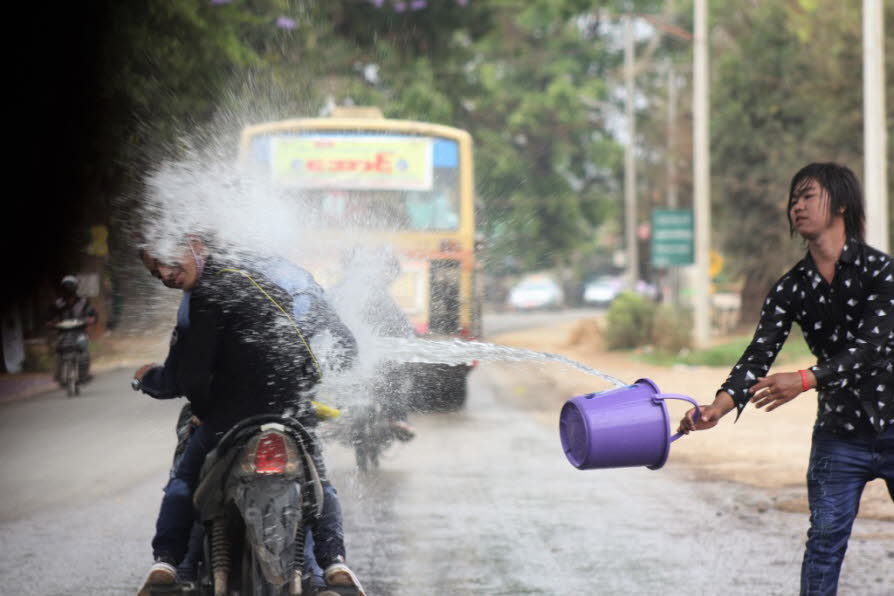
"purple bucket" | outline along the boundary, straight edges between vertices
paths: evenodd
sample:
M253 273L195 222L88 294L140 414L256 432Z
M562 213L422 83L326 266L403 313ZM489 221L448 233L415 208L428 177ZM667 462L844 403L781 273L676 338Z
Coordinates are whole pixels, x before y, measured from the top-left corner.
M683 395L662 393L654 382L648 379L640 379L631 385L603 392L574 397L565 403L560 413L560 435L563 449L570 463L578 469L594 469L645 466L653 470L660 469L667 461L671 443L680 437L682 433L670 436L670 422L665 399L681 399L698 406L693 398Z

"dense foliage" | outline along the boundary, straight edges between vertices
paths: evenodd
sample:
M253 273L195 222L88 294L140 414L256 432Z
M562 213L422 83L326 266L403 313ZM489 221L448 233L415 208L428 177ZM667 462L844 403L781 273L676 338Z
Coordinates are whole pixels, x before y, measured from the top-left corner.
M805 250L799 238L790 238L785 212L789 180L800 167L813 161L836 161L850 166L861 179L863 174L862 61L861 13L858 4L821 0L778 0L773 2L733 1L712 3L711 159L712 163L713 245L727 256L733 276L742 278L743 318L755 320L767 290ZM894 111L890 110L894 87L894 1L886 1L888 131L894 130ZM889 201L894 200L894 180L889 173ZM889 140L889 154L894 152Z
M53 54L51 61L28 52L22 80L31 98L25 120L42 122L27 137L31 176L39 177L45 167L41 152L45 138L55 138L68 158L56 173L59 181L38 187L36 204L61 216L36 253L46 262L82 236L87 224L113 223L113 249L127 246L119 224L140 200L140 180L160 159L178 153L183 138L213 132L235 133L244 121L316 114L336 104L377 105L390 117L434 121L469 129L476 141L480 221L490 246L487 263L493 271L556 267L583 270L594 265L594 253L620 248L623 112L622 49L619 17L626 12L638 12L637 155L639 166L639 222L647 222L651 208L665 205L670 182L678 189L680 206L691 203L691 43L676 32L692 31L692 2L648 0L447 0L420 2L388 0L194 0L185 2L96 2L86 8L64 7L48 22L41 44ZM744 280L744 297L757 300L801 246L788 238L783 213L785 186L793 171L808 161L838 159L862 174L861 12L852 4L829 0L711 1L713 244L727 256L728 274ZM894 0L886 0L888 114L894 90ZM668 142L667 70L672 69L679 89L673 142ZM23 203L18 219L38 218L37 208Z

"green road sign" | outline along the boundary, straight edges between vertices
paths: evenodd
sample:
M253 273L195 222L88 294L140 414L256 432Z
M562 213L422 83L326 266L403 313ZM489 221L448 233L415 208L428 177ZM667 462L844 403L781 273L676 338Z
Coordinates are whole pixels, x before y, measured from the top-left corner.
M694 263L694 218L692 209L662 210L652 210L651 249L651 262L654 267L665 267L690 265Z

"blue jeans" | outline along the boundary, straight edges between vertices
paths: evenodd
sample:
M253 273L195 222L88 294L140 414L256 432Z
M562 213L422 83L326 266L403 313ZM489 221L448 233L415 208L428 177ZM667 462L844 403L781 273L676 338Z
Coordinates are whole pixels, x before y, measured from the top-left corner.
M814 431L807 477L810 523L801 575L801 594L807 596L836 595L839 575L854 520L857 515L861 496L866 483L877 478L884 478L894 501L894 426L875 436L844 437L820 431Z
M164 490L164 495L156 526L156 534L152 541L153 553L156 559L163 557L171 560L175 566L183 560L187 552L190 534L196 517L192 501L192 497L198 485L201 469L206 456L219 442L221 435L210 430L206 424L195 428L172 476ZM345 556L341 511L336 491L331 486L326 477L319 444L317 442L315 462L324 485L324 500L321 516L311 525L314 541L314 551L316 559L323 568Z

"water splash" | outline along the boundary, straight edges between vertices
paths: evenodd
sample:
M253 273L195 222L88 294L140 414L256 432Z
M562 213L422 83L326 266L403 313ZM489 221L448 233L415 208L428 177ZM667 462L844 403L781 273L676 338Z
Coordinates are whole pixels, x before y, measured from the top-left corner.
M452 365L469 364L476 360L485 361L537 362L546 363L553 362L565 365L591 375L599 377L618 387L629 385L614 377L581 363L560 355L475 341L451 340L436 340L417 338L394 338L380 337L373 340L375 351L391 360L402 362L444 364Z
M186 148L180 159L161 163L147 179L147 191L141 215L141 236L144 244L162 261L182 255L185 239L192 233L215 241L214 256L263 273L265 261L280 258L307 268L326 291L329 302L357 339L359 355L353 367L344 374L329 375L322 387L350 402L367 400L382 390L388 362L425 363L455 365L481 361L500 361L562 364L622 387L625 382L590 367L560 355L479 342L423 339L401 335L392 329L384 308L377 307L376 292L387 292L394 279L393 262L400 253L398 247L382 245L381 231L403 229L386 196L366 197L363 203L368 208L341 214L334 228L330 215L313 206L320 202L315 194L279 186L265 176L235 166L230 148L236 146L236 140L225 135L202 146ZM325 362L334 343L319 335L312 342L316 356ZM351 267L349 255L364 257Z

